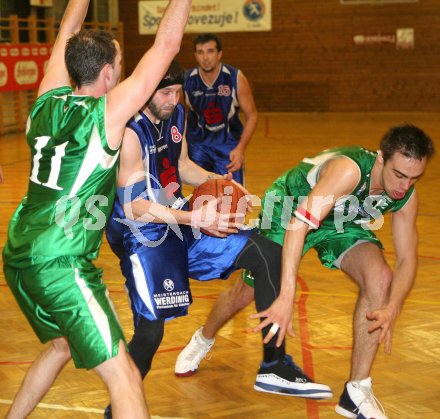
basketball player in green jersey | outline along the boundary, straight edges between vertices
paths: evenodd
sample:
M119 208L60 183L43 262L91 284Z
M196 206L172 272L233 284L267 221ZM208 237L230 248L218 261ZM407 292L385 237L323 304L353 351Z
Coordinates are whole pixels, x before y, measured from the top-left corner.
M252 316L264 320L254 329L255 333L272 323L272 331L265 338L265 342L275 337L278 347L283 345L286 332L292 335L293 303L297 275L302 255L311 248L315 248L323 266L340 269L353 279L360 289L353 320L354 336L350 379L346 384L335 411L345 417L387 419L383 411L373 395L370 374L379 343L385 342L385 350L389 353L394 325L415 279L417 262L417 196L414 184L423 174L428 161L434 153L433 141L418 127L406 124L391 128L382 139L379 152L372 152L357 146L331 149L311 158L306 158L299 164L278 178L265 193L260 216L260 230L262 234L283 245L281 287L281 293L269 309ZM193 338L177 359L176 370L180 363L186 369L196 370L203 357L213 344L213 338L218 329L242 307L225 303L233 300L233 288L221 294L201 331L207 344ZM394 272L383 257L381 243L372 230L380 228L383 222L382 214L392 212L392 229L397 259ZM278 365L261 366L255 387L257 390L285 394L282 388L277 389L268 379ZM249 301L241 301L243 307Z
M3 256L5 277L17 301L41 342L51 344L32 364L10 409L8 418L23 418L29 414L46 393L65 364L72 358L77 368L94 369L108 388L115 417L146 418L148 414L139 373L127 353L123 334L102 278L102 272L91 263L97 257L106 220L112 208L120 143L127 122L154 92L174 56L178 53L190 7L191 0L171 0L159 26L154 44L142 58L130 77L118 85L121 72L121 52L119 44L108 34L94 31L80 31L90 0L69 0L45 75L38 90L38 98L30 111L26 131L32 162L28 192L11 220ZM70 77L76 85L74 91L70 86Z

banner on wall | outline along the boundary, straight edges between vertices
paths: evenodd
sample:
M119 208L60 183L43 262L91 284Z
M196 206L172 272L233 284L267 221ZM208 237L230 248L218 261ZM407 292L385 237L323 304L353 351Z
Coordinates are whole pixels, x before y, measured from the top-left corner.
M342 4L349 4L347 5L354 4L376 4L397 3L416 3L420 0L340 0L341 5Z
M30 0L30 5L33 6L50 7L54 6L53 5L53 0Z
M14 91L19 90L34 89L38 87L43 77L45 66L49 59L52 47L52 45L46 44L42 44L34 45L30 44L10 45L2 45L0 47L0 91Z
M398 28L395 33L381 33L357 34L353 36L353 43L357 46L371 45L388 44L394 44L397 49L413 49L415 44L414 39L414 28Z
M186 33L223 32L266 31L271 31L271 0L193 0L189 19L185 31ZM139 34L143 35L148 34L155 34L162 15L169 1L159 0L153 0L151 1L138 1Z

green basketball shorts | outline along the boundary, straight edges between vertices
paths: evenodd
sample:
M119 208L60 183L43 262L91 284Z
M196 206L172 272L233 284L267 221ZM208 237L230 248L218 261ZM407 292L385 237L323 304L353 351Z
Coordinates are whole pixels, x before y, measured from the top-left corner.
M67 337L73 359L76 367L90 369L95 367L118 354L118 345L121 340L125 341L121 327L106 287L102 282L102 270L95 267L91 261L84 257L63 256L21 269L5 265L4 270L6 279L19 305L41 342L45 343L56 338Z
M383 248L382 243L371 230L362 228L361 224L347 223L344 227L344 232L339 232L334 228L328 228L324 225L316 230L311 230L306 237L302 254L304 255L309 249L313 248L317 251L321 264L331 269L339 268L344 256L350 249L359 244L369 242L376 244L379 248ZM284 239L285 231L281 226L275 229L272 225L272 230L261 230L260 234L282 245ZM248 271L242 272L242 280L247 284L253 287L253 279L252 274Z

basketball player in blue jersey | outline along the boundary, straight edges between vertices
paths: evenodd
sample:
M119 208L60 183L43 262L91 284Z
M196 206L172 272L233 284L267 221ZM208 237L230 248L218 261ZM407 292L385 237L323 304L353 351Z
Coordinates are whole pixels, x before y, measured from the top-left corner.
M350 379L346 382L335 411L344 417L362 419L388 419L373 393L370 373L380 343L384 342L386 352L390 353L392 333L396 321L415 280L417 264L417 244L418 240L416 224L418 201L415 184L423 175L427 164L435 152L433 142L421 129L413 125L404 124L391 128L382 139L379 151L370 151L358 146L344 147L326 150L316 156L307 158L278 178L266 192L262 204L260 230L262 235L283 245L281 293L269 309L251 317L264 319L254 331L273 323L273 328L264 340L269 340L274 331L278 331L277 345L283 345L286 331L292 335L293 300L295 293L296 280L302 255L312 248L316 250L322 265L332 269L339 269L348 275L359 287L359 293L353 316L353 343ZM392 230L397 262L393 271L383 256L381 243L373 230L380 228L383 222L383 214L391 212ZM193 338L179 356L175 368L196 370L208 346ZM234 314L215 304L203 329L208 328L210 338ZM256 385L263 391L272 382L264 370ZM228 290L218 298L228 301Z
M235 270L242 268L251 269L255 278L255 301L258 309L267 308L277 295L277 288L275 284L279 284L281 246L261 236L253 230L239 230L234 222L229 221L229 214L216 214L213 224L204 226L214 237L203 234L196 228L200 221L203 209L187 211L181 188L181 182L197 186L209 179L223 177L200 167L189 159L184 134L184 109L178 102L184 74L177 62L173 62L154 95L127 125L121 151L120 170L118 178L118 192L111 219L107 227L108 242L119 258L130 300L134 323L134 335L129 345L130 352L143 377L149 372L153 357L159 346L163 337L165 321L186 314L192 301L188 277L200 280L225 279ZM286 358L282 371L285 381L290 381L290 391L299 397L322 398L331 397L331 392L327 385L313 383L293 362L290 358ZM276 348L274 340L264 346L264 361L269 362L285 357L284 348ZM111 407L107 406L105 418L111 418ZM269 327L263 330L263 337L269 332ZM210 205L214 207L218 204L214 200Z
M5 278L19 305L41 342L50 344L31 365L8 413L8 419L27 417L47 392L64 366L72 358L77 368L93 369L108 388L116 417L137 419L149 417L139 373L127 352L123 333L102 279L102 270L95 267L92 261L97 257L106 220L111 211L116 187L117 164L121 139L127 122L151 95L174 57L178 52L191 5L191 0L171 0L163 16L153 45L143 56L131 75L120 84L122 54L119 44L110 34L100 31L80 30L89 6L89 0L69 0L42 82L38 90L38 97L31 109L26 128L26 135L32 162L27 193L9 223L8 239L3 251ZM69 84L72 78L75 88Z
M232 172L234 181L244 184L244 156L246 148L256 128L257 120L257 112L249 83L241 71L229 65L222 63L222 45L220 40L215 34L203 34L194 39L195 57L199 67L188 71L185 76L184 90L186 103L188 107L187 128L188 153L192 161L209 171L220 174ZM239 115L240 108L243 112L245 117L244 127L240 120Z

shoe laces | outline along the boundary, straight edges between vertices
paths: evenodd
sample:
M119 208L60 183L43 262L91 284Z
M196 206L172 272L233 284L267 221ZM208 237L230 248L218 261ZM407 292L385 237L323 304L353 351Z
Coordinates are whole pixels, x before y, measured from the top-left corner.
M386 417L384 408L380 402L375 396L371 388L364 386L354 382L355 383L352 383L355 388L361 391L364 396L364 397L359 404L357 408L358 412L360 412L362 404L363 405L369 405L373 409L380 412L384 417ZM372 413L367 413L368 415Z
M295 375L301 378L303 378L310 382L313 382L304 372L293 360L291 356L286 354L284 357L283 362L286 366L290 366L289 367L294 369L295 373Z
M207 343L203 342L201 338L197 335L196 334L195 341L195 345L191 345L191 349L188 353L185 359L192 360L195 358L198 360L200 360L204 358L208 360L210 360L212 356L212 353L210 353L212 347L214 343L215 342Z

